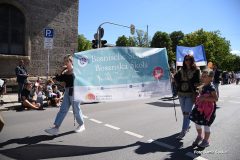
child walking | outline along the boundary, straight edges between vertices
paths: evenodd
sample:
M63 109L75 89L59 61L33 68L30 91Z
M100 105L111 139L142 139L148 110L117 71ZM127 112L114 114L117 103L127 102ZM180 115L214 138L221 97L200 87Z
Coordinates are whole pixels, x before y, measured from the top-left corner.
M210 145L209 141L210 133L210 127L214 120L216 116L215 111L216 113L216 102L218 99L217 95L216 90L212 82L213 81L214 73L212 70L204 70L202 73L201 77L201 81L203 84L200 88L200 92L198 97L196 99L196 103L190 115L190 121L191 119L194 123L195 122L197 133L198 134L196 139L195 140L192 145L193 147L197 146L201 148L204 148L209 146ZM204 129L204 135L202 132L202 125Z
M81 132L85 130L83 115L80 106L80 101L76 101L74 98L73 91L74 87L74 83L73 64L73 60L71 55L68 55L64 57L64 63L66 67L64 72L61 73L61 75L57 75L56 78L56 80L61 82L65 82L65 90L62 105L61 103L60 109L55 119L54 125L55 126L49 129L45 129L45 133L46 132L52 135L57 135L59 131L59 128L63 121L71 105L72 105L74 117L76 120L78 124L78 126L75 131L76 132Z

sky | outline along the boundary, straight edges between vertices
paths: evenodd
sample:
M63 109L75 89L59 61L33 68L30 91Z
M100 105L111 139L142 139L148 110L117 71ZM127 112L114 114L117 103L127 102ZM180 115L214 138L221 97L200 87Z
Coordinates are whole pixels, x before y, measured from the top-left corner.
M126 26L135 25L135 28L146 31L148 25L148 35L152 38L157 31L165 32L170 34L174 31L181 31L186 34L202 29L206 31L215 31L219 30L221 34L226 40L230 41L232 54L240 55L240 0L102 0L79 0L78 34L82 34L90 41L94 39L94 35L97 31L98 26L105 22L110 22ZM101 28L104 28L104 35L102 39L106 40L111 44L115 44L115 43L119 36L125 35L127 37L131 36L130 29L110 24L103 24Z

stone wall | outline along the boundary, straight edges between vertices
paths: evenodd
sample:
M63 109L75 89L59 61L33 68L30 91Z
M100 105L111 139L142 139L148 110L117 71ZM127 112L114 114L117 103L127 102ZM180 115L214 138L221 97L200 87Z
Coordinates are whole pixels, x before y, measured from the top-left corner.
M50 54L50 75L54 75L57 69L61 64L62 66L63 58L66 54L73 54L77 49L78 23L78 0L0 0L0 4L5 3L11 4L21 10L25 16L26 22L26 30L25 37L26 41L25 48L25 56L14 56L0 55L0 73L0 77L14 77L15 75L14 70L20 59L25 59L27 63L27 68L30 75L35 76L45 76L47 71L47 62L48 58L47 54L47 50L44 49L44 28L50 27L54 29L54 48L51 50L49 50Z

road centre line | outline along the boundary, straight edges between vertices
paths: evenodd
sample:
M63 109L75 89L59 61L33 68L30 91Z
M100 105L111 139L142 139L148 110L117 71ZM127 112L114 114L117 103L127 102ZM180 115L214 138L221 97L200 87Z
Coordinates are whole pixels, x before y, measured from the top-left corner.
M84 115L83 114L83 118L87 119L89 117ZM73 113L72 109L71 111L68 112Z
M121 129L120 128L115 126L113 126L109 124L105 124L104 126L117 130Z
M236 103L240 104L240 102L238 101L228 101L232 103Z
M95 119L89 119L92 121L96 123L101 124L102 122Z
M153 143L159 146L167 148L172 150L176 148L175 147L162 142L156 141L152 139L148 140L149 143ZM208 160L202 157L198 156L197 156L194 154L190 152L186 153L185 155L190 157L193 158L195 159L193 160ZM138 138L142 138L145 137L139 134L137 134L133 132L128 131L124 131L124 133L125 133ZM104 126L117 130L120 130L120 128L109 124L105 124ZM94 122L99 124L104 123L100 121L92 118L90 119L88 119ZM88 118L88 116L83 115L84 118ZM72 113L74 112L72 111L68 111Z
M149 143L153 143L159 146L167 148L172 150L176 148L175 147L162 142L156 141L152 139L148 140Z
M209 160L200 156L198 156L191 152L187 152L189 153L184 154L189 157L194 158L193 160Z
M83 118L87 119L89 117L84 115L83 114Z
M138 138L143 138L144 136L138 134L128 131L124 131L124 133L134 136Z

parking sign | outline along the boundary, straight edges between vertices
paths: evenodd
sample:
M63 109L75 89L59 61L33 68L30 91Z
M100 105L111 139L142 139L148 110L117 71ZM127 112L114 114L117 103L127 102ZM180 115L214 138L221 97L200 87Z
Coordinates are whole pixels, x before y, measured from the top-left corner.
M54 32L54 30L53 29L45 28L44 37L47 38L53 38Z
M44 49L52 49L53 47L53 41L54 29L46 28L44 30Z

